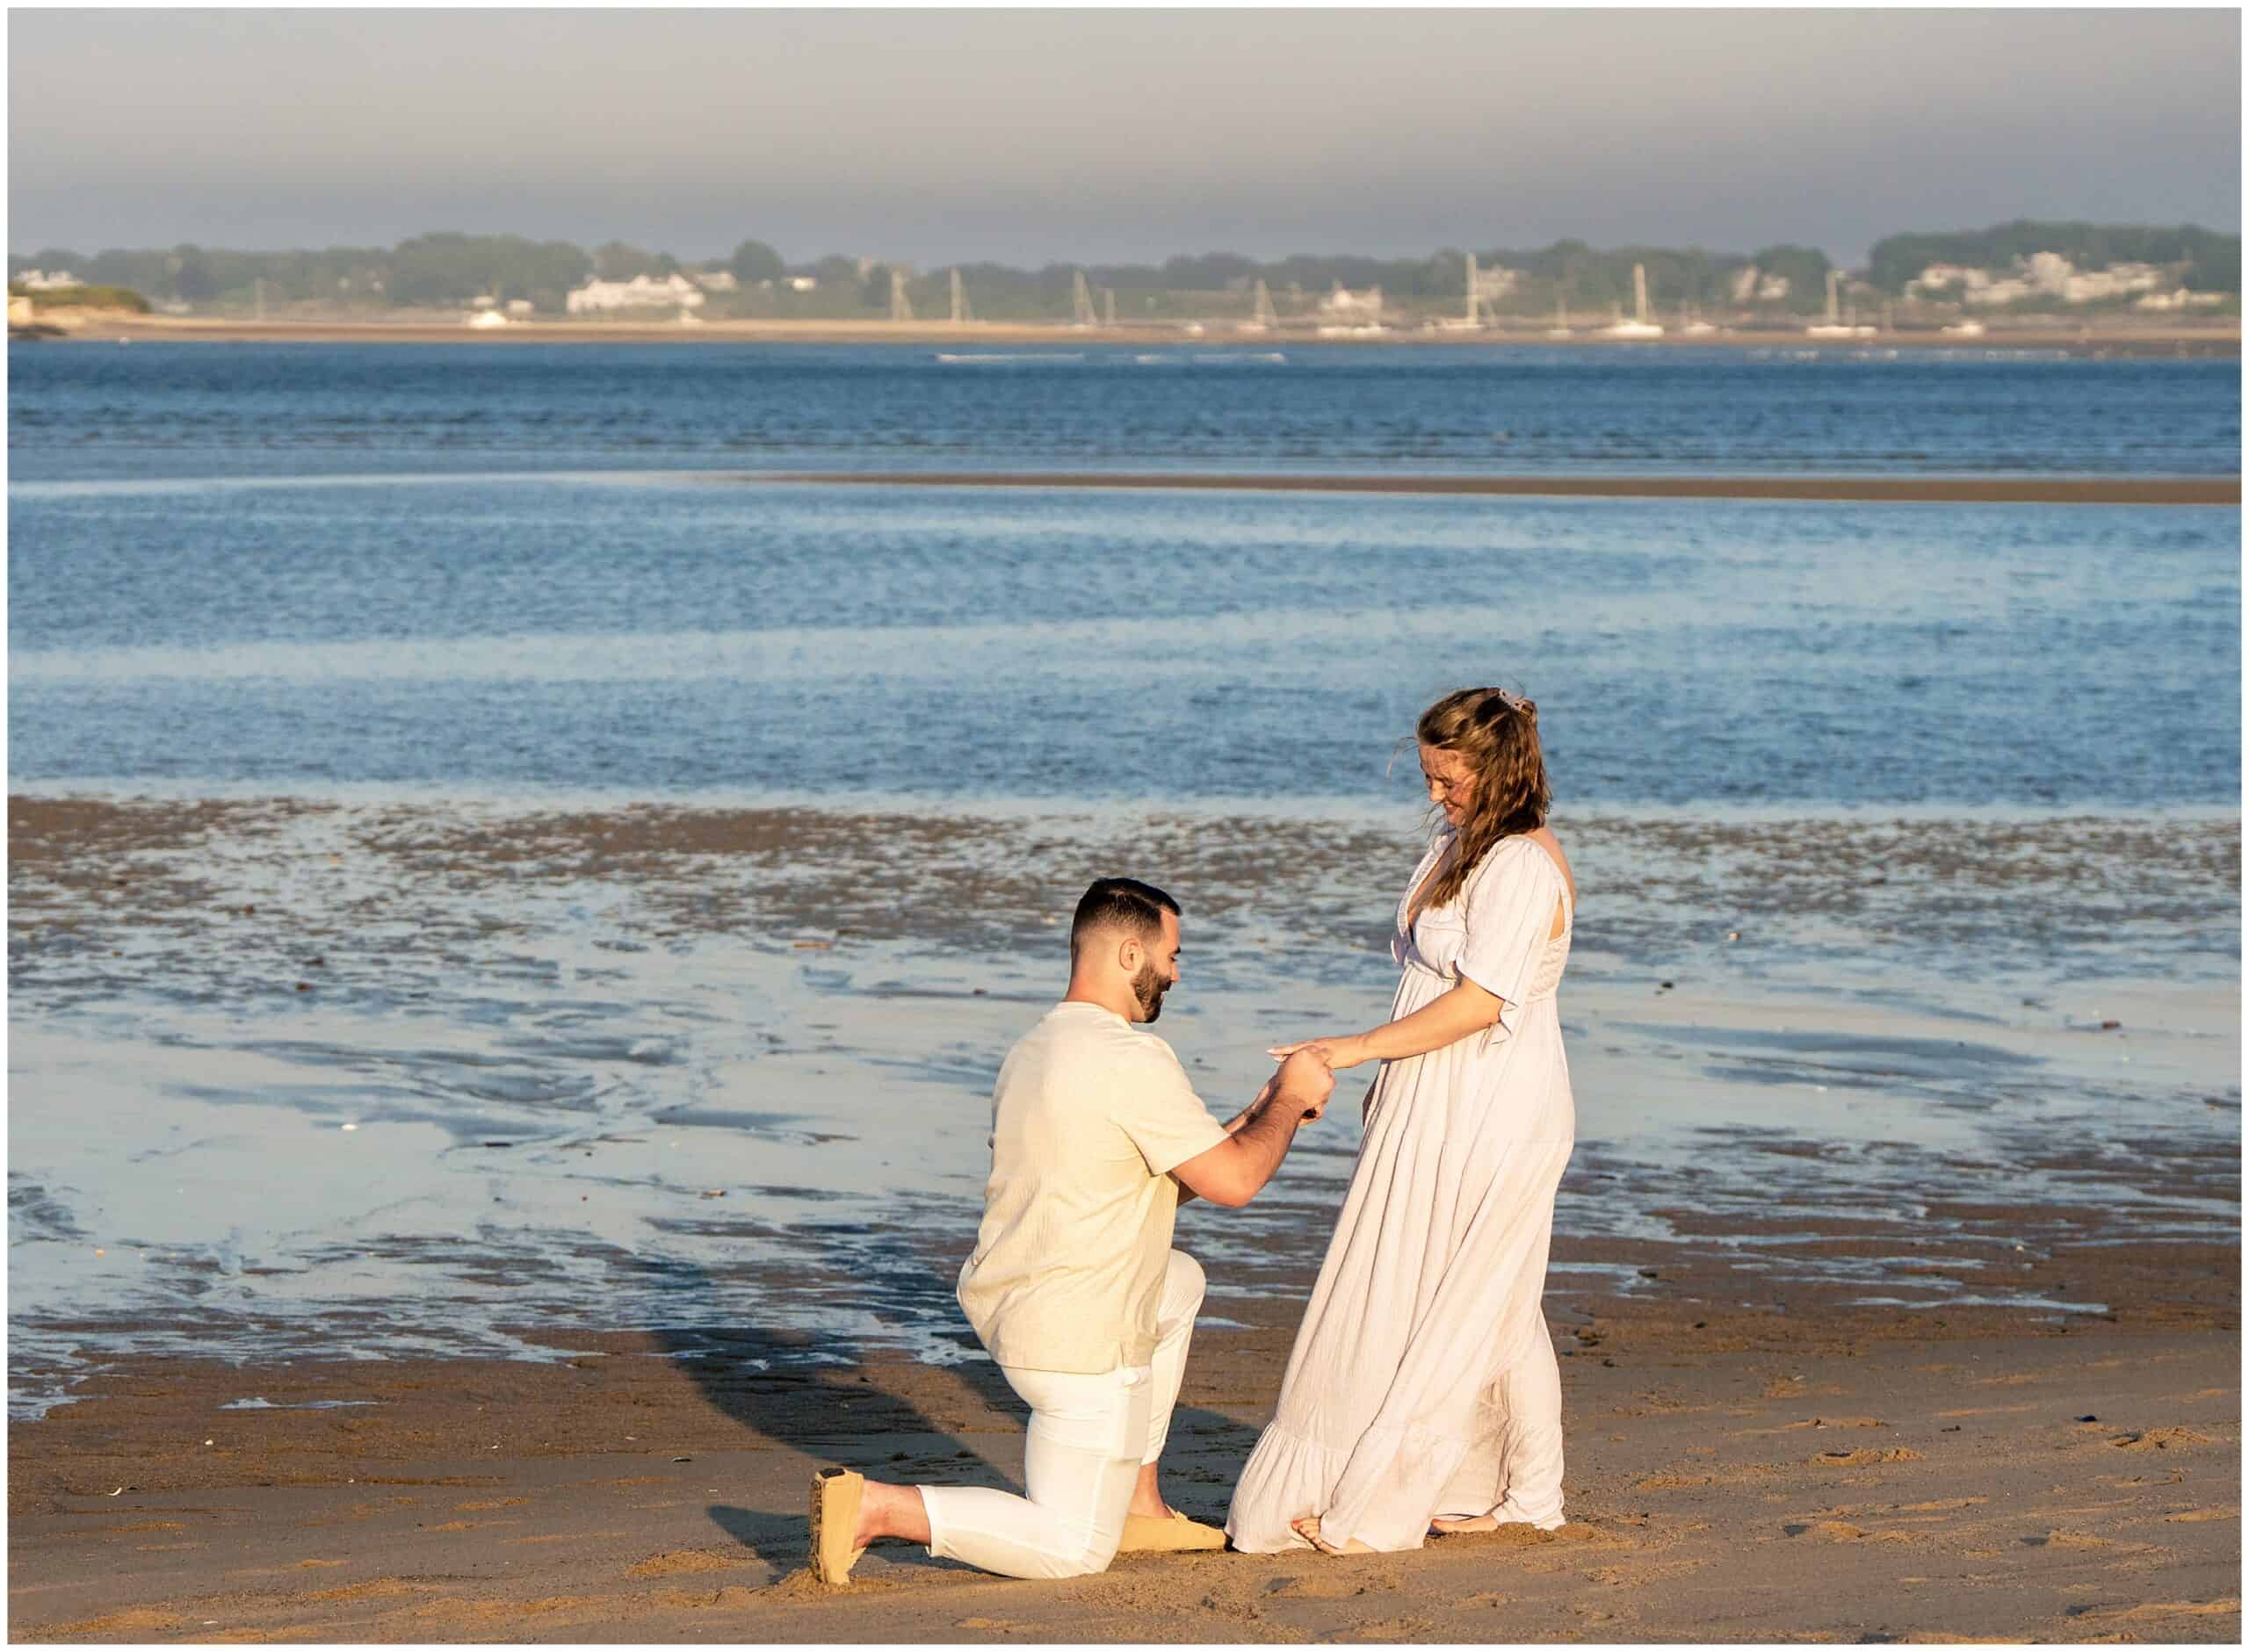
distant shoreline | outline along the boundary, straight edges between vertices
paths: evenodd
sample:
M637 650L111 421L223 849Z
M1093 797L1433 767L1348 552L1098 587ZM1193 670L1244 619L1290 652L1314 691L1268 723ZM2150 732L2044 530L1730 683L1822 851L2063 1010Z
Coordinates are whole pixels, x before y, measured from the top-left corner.
M1145 489L1621 498L1726 499L1823 501L2239 506L2242 482L2236 477L1951 477L1892 475L1856 477L1563 476L1458 476L994 472L987 473L842 472L838 473L748 473L716 479L729 482L979 488Z
M1805 350L1825 353L1901 350L1959 352L2061 351L2078 356L2231 357L2241 350L2238 325L2195 328L2091 326L1994 330L1978 338L1919 331L1890 332L1856 339L1814 339L1801 329L1733 330L1693 337L1673 334L1653 340L1615 339L1585 328L1557 340L1537 324L1479 331L1399 329L1371 336L1324 336L1294 327L1250 334L1222 321L1195 335L1175 322L1080 328L1059 323L719 321L683 325L675 321L524 322L480 329L458 321L238 321L57 311L40 316L40 333L84 342L139 341L342 343L745 343L893 344L945 349L1033 346L1047 349L1124 346L1195 350L1290 350L1334 347L1447 345L1507 349L1568 346Z

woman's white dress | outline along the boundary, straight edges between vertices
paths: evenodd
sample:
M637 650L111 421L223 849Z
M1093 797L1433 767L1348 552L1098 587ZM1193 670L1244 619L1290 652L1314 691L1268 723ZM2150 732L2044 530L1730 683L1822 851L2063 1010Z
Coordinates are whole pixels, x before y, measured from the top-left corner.
M1237 1484L1226 1527L1237 1549L1266 1553L1307 1546L1289 1523L1318 1515L1324 1541L1392 1551L1420 1547L1432 1519L1492 1514L1549 1526L1560 1521L1562 1461L1559 1371L1541 1309L1555 1194L1574 1141L1574 1113L1556 1003L1575 913L1557 862L1532 838L1511 835L1487 853L1459 897L1407 922L1408 905L1452 837L1443 828L1417 869L1399 906L1392 952L1403 969L1391 1019L1411 1015L1467 977L1506 1001L1497 1027L1435 1051L1382 1065L1351 1185L1291 1357L1276 1411ZM1549 937L1558 905L1564 927Z

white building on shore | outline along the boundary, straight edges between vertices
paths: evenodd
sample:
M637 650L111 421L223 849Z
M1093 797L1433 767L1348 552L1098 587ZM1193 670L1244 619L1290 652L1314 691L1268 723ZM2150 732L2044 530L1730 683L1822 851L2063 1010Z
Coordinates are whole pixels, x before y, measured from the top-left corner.
M678 272L660 279L642 272L628 281L592 280L566 296L566 310L572 315L604 314L639 309L696 309L706 302L705 293L694 282Z
M1319 301L1319 312L1323 318L1340 322L1379 325L1382 317L1383 294L1379 285L1355 293L1337 282L1331 292Z
M1776 303L1786 300L1790 290L1790 278L1764 271L1751 263L1736 271L1732 279L1729 297L1736 307L1746 307L1754 303Z
M2229 295L2218 292L2197 292L2180 287L2168 293L2159 292L2149 292L2137 300L2135 307L2146 311L2159 312L2223 306Z
M1986 269L1953 264L1932 264L1906 284L1906 295L1955 296L1965 306L1992 307L2037 298L2074 306L2159 292L2165 284L2165 271L2144 262L2113 264L2099 271L2080 271L2063 254L2042 250L2017 261L2012 273L2000 276Z

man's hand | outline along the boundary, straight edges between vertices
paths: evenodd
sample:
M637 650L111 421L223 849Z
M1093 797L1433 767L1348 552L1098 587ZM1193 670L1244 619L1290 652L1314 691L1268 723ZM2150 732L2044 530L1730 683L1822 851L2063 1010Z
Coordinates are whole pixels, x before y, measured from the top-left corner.
M1284 1058L1268 1087L1276 1104L1298 1108L1305 1122L1320 1117L1335 1085L1334 1072L1318 1054L1305 1049Z

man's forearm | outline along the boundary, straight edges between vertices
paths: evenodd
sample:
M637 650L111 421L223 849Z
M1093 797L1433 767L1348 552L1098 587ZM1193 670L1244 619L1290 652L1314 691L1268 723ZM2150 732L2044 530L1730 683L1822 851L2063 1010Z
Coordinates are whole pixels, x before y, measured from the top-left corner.
M1255 1100L1222 1125L1224 1131L1230 1136L1237 1135L1243 1127L1257 1112L1272 1093L1273 1086L1269 1081ZM1175 1177L1178 1190L1176 1204L1182 1205L1198 1197L1194 1190Z
M1251 1179L1253 1191L1262 1187L1278 1168L1293 1142L1294 1135L1303 1121L1304 1104L1277 1092L1252 1107L1239 1129L1233 1132L1233 1141L1245 1156L1244 1167Z

